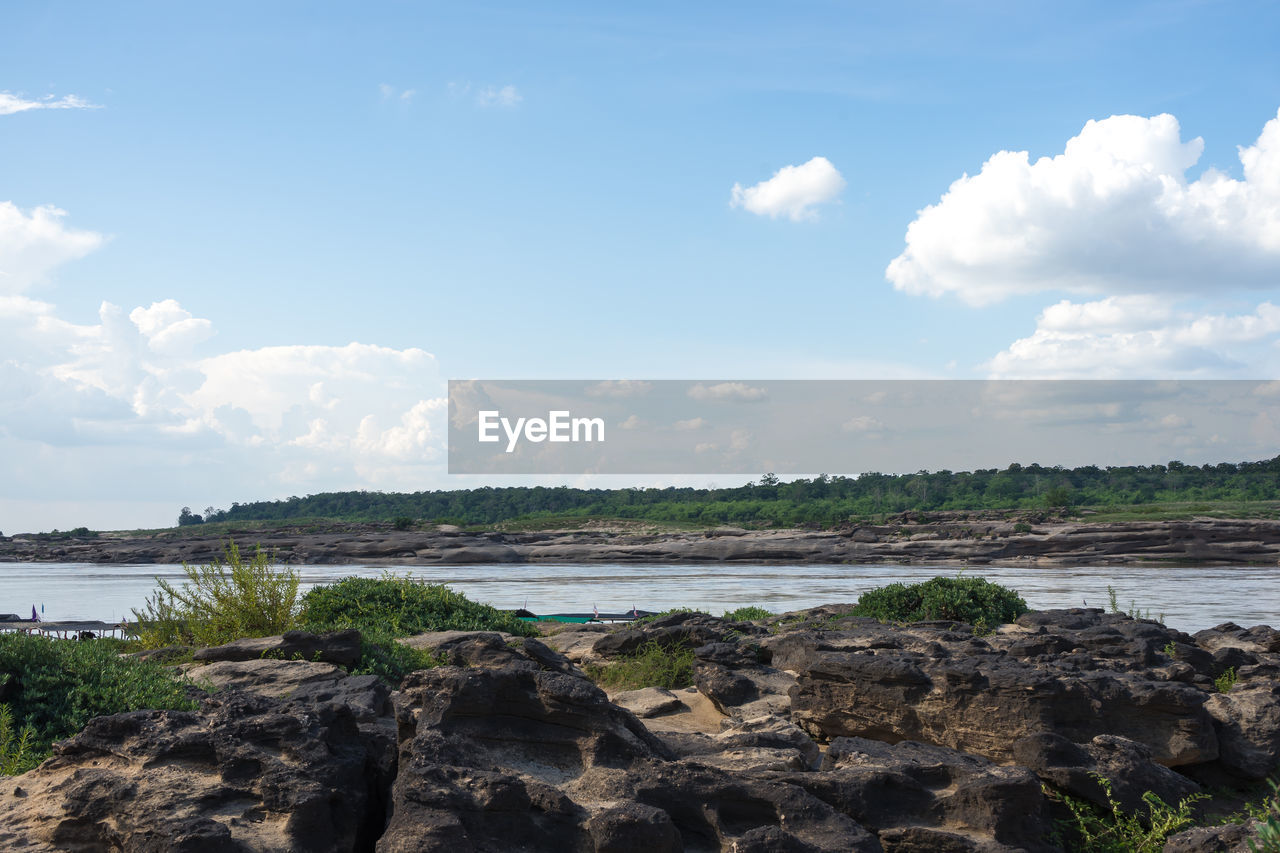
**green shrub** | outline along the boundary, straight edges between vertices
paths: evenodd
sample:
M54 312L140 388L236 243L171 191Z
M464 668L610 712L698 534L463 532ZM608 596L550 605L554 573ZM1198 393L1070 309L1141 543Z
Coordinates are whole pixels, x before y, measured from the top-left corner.
M1031 524L1024 522L1016 522L1013 528L1013 533L1022 534L1031 533L1033 529Z
M195 707L178 677L158 664L120 657L113 646L94 640L70 641L13 633L0 635L0 679L12 717L6 756L25 752L43 760L53 742L78 733L92 717L142 709L189 709ZM25 748L21 748L24 730L31 729Z
M602 687L624 689L638 689L646 687L660 687L668 689L679 689L693 685L693 671L694 653L692 649L679 647L669 647L650 641L644 645L634 654L622 657L612 663L600 666L587 666L586 673L590 679Z
M1239 679L1235 667L1229 667L1214 680L1215 687L1219 693L1228 693Z
M11 709L6 705L0 703L0 776L18 775L32 768L40 761L34 747L35 731L29 724L22 727L20 731L15 725Z
M1273 780L1268 780L1272 793L1259 805L1249 809L1249 817L1256 819L1258 823L1256 838L1248 840L1249 849L1254 853L1280 853L1280 784Z
M1028 604L1014 591L980 578L952 578L936 577L925 582L909 585L896 583L869 591L860 597L851 614L886 621L909 622L927 620L953 620L983 627L992 627L1012 621L1029 610Z
M403 531L411 529L414 525L414 521L411 517L403 516L398 516L393 521L393 528L398 531Z
M1065 825L1070 841L1067 848L1090 853L1160 853L1167 838L1195 824L1193 810L1195 802L1209 798L1205 793L1193 794L1180 801L1177 806L1170 806L1150 790L1141 797L1147 806L1146 815L1125 813L1114 797L1110 780L1098 774L1092 774L1104 791L1108 804L1106 809L1066 795L1060 796L1072 817Z
M765 609L757 606L744 606L731 611L726 611L723 616L724 619L732 621L753 621L767 618L775 614Z
M512 614L471 600L445 586L420 583L407 576L387 575L379 579L350 577L329 585L315 587L304 595L300 623L307 630L320 632L354 627L362 632L362 656L353 673L374 674L395 685L409 672L439 665L439 660L429 652L413 649L395 641L399 638L426 632L447 630L498 631L524 636L537 636L537 630Z
M510 613L472 600L446 586L417 582L410 576L395 576L388 574L379 579L350 577L332 584L314 587L303 596L300 622L305 629L315 631L355 628L372 633L382 633L400 637L431 631L455 630L476 631L500 631L525 636L537 636L537 630Z
M235 542L229 542L224 553L225 559L199 566L183 565L188 581L179 589L157 577L159 590L146 600L143 610L134 609L133 614L138 623L136 633L144 647L153 648L178 644L218 645L242 638L277 635L294 628L297 621L299 574L291 568L277 569L259 546L252 561L244 561Z

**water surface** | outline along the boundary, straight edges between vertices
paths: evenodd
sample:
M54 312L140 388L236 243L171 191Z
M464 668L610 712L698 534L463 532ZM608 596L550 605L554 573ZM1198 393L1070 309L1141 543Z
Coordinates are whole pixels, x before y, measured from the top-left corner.
M357 565L298 567L305 588L353 575L376 577L387 571L448 585L474 599L505 609L524 607L536 613L642 610L690 607L715 613L752 604L776 612L855 600L863 591L895 581L916 582L938 575L957 576L956 567L869 565L584 565L518 565L421 566L388 568ZM1134 606L1184 631L1195 631L1230 620L1246 626L1265 623L1280 627L1280 567L1117 567L1060 568L992 567L965 570L967 575L980 576L1018 590L1034 609L1080 606L1108 607L1107 586L1115 587L1122 610ZM29 616L33 604L46 620L120 620L154 591L157 575L177 584L186 579L181 566L66 563L0 563L0 611Z

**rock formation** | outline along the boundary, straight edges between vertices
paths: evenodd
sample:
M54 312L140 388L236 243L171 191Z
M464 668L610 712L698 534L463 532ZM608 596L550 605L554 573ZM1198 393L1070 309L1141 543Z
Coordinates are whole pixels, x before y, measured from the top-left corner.
M891 626L850 616L847 606L831 606L746 624L684 613L617 631L570 629L541 641L486 632L440 632L404 641L437 654L442 665L409 675L395 693L371 676L352 676L334 662L243 658L243 647L202 654L215 660L188 673L209 692L194 712L138 712L96 719L35 770L0 782L0 847L7 850L528 851L1052 851L1060 794L1103 805L1110 794L1126 808L1137 808L1148 791L1173 804L1209 785L1249 785L1280 768L1280 644L1276 631L1228 624L1191 636L1149 621L1087 609L1037 612L987 634L951 622ZM651 689L609 696L585 678L582 670L651 644L694 648L696 694ZM1168 851L1244 849L1251 825L1188 830L1169 841ZM293 637L260 642L264 649L311 648L312 639ZM689 727L693 696L712 714ZM1237 680L1224 694L1214 684L1230 668Z

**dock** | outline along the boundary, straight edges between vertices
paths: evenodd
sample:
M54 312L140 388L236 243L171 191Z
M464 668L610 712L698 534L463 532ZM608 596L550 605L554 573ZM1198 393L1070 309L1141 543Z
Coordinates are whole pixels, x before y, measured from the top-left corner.
M63 639L75 639L87 633L97 637L111 636L126 639L131 629L121 622L113 623L98 621L41 621L20 620L16 621L0 621L0 632L14 632L56 637Z

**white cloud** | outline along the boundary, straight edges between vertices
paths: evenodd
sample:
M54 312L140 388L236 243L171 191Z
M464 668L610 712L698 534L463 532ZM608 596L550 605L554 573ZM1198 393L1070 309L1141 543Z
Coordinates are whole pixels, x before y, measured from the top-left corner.
M586 390L587 396L596 397L628 398L646 395L652 388L652 383L641 380L605 380L589 386Z
M1200 138L1182 142L1178 121L1168 114L1147 118L1125 115L1087 123L1058 156L1030 162L1028 152L1001 151L989 158L977 175L960 177L938 203L923 209L907 229L905 250L889 264L886 275L896 288L912 294L953 295L978 306L1016 294L1052 290L1094 294L1200 293L1274 287L1280 279L1280 113L1265 126L1254 145L1240 149L1243 181L1211 168L1191 182L1185 172L1198 161L1204 146Z
M841 425L841 429L846 432L859 433L873 432L883 428L883 423L874 417L865 415L863 416L856 416L846 421Z
M690 398L698 400L722 400L755 401L763 399L766 395L765 388L753 387L741 382L725 382L709 386L701 383L692 386L687 393Z
M482 107L489 107L494 106L511 108L522 102L523 97L513 85L506 85L501 87L485 86L477 90L475 99L477 104Z
M0 295L22 293L45 278L50 270L67 261L81 257L99 247L104 241L103 236L94 232L70 229L61 222L67 212L49 205L38 207L26 213L10 202L0 202Z
M9 115L32 110L51 109L95 109L99 107L75 95L68 95L60 98L50 95L34 100L27 99L3 90L0 94L0 116Z
M1149 297L1119 297L1081 304L1064 301L1047 308L1038 319L1035 331L1029 336L1015 341L987 365L993 378L1202 378L1241 377L1275 373L1280 366L1280 307L1265 301L1251 313L1202 315L1157 304Z
M397 100L406 103L412 100L416 94L416 90L410 89L398 90L396 87L386 83L383 83L378 86L381 97L384 101L389 100Z
M696 417L691 419L676 421L673 425L676 430L687 431L704 429L708 425L706 420L700 417Z
M844 178L827 158L818 156L799 166L784 166L770 179L747 188L735 183L731 191L730 208L743 208L749 212L774 218L784 216L793 221L817 219L815 206L835 200L847 185Z

